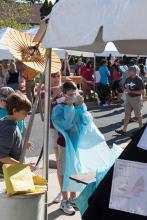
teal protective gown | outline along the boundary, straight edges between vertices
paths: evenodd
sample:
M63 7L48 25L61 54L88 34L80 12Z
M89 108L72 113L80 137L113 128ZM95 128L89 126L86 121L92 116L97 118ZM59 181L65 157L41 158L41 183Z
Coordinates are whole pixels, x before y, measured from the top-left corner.
M112 163L113 157L112 152L106 143L104 137L97 128L93 122L92 115L88 112L85 104L84 103L78 106L71 105L71 106L63 104L59 104L54 107L52 113L52 121L55 128L64 136L66 144L66 157L64 178L63 185L63 191L73 192L77 192L82 190L85 185L77 183L69 178L70 176L81 173L96 172L97 168L100 171L109 168Z

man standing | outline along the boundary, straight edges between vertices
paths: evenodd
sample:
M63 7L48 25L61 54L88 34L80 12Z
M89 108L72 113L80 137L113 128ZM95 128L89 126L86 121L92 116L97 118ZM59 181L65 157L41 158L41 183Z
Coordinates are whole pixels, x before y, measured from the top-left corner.
M97 88L98 96L100 100L100 105L103 106L107 105L106 101L107 102L108 101L109 103L110 99L110 92L109 79L108 79L110 75L110 73L107 66L107 62L106 60L102 60L101 63L101 65L99 69L100 77L100 79L99 84Z
M25 68L22 74L22 75L26 81L26 94L28 98L31 102L33 105L34 99L34 95L35 81L34 79L36 75L36 70L33 69L27 66L25 66Z
M133 67L129 67L128 73L128 77L125 82L124 87L125 85L126 98L125 115L124 122L124 126L122 130L115 130L115 132L121 135L125 135L126 133L128 124L131 117L131 113L133 109L134 111L134 113L137 120L139 124L139 128L141 128L143 125L142 121L141 108L141 95L143 94L144 90L143 90L144 88L142 80L137 74L136 68L132 66Z

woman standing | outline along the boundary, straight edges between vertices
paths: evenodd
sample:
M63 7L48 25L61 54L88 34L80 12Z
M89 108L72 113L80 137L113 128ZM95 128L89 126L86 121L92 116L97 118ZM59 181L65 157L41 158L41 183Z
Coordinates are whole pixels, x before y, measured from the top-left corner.
M3 74L2 67L1 63L0 66L0 88L4 86L6 86L6 82L5 78Z
M15 90L15 91L19 89L19 73L16 69L16 67L14 63L12 62L11 61L8 72L8 76L7 85Z

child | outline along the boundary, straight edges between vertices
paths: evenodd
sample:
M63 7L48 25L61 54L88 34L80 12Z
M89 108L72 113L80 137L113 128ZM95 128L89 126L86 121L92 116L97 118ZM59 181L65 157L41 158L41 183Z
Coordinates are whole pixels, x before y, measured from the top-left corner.
M111 151L107 145L104 136L102 135L94 124L91 114L87 111L87 107L83 102L83 98L77 91L77 89L74 83L70 81L64 83L62 88L63 92L63 97L56 99L57 103L52 112L52 120L54 127L59 131L57 143L59 146L58 169L57 169L60 175L60 180L62 184L62 193L63 199L61 203L60 208L66 213L70 215L75 213L74 207L75 207L76 192L83 190L84 185L71 180L70 177L76 174L84 173L95 172L97 168L103 169L110 166L111 156ZM70 198L68 198L68 192L70 192ZM105 153L107 155L104 158Z
M74 207L75 205L74 200L76 196L76 193L74 192L70 192L70 198L68 201L68 192L63 190L63 182L65 167L66 154L65 147L65 140L61 133L59 133L58 136L57 145L58 143L58 151L59 153L57 161L57 168L59 177L59 181L62 189L62 194L63 200L61 201L60 208L61 209L67 214L71 215L75 214L75 210ZM63 94L65 95L55 101L57 101L57 103L61 103L62 104L57 104L57 108L59 107L60 109L60 105L67 105L67 108L73 108L73 99L77 97L75 97L76 93L76 89L77 89L74 83L70 81L63 84ZM83 101L83 100L82 96L79 95L77 98L77 104L79 103L80 105ZM56 119L55 117L55 122L53 118L53 124L56 123ZM72 120L72 115L70 118L69 120ZM67 124L68 122L70 123L68 120ZM66 126L66 124L63 125ZM68 118L68 114L67 117ZM54 112L54 109L53 110ZM67 126L68 128L68 125Z
M0 118L2 118L8 115L8 113L6 107L6 100L9 95L13 93L15 93L15 92L12 88L8 87L4 87L0 88ZM25 124L24 120L21 120L17 122L17 124L19 128L22 135L24 134L25 126Z
M24 120L31 108L31 104L29 100L28 100L26 96L18 93L13 93L5 100L6 102L6 106L8 114L8 116L0 120L0 170L0 174L2 174L2 164L15 164L20 163L19 161L22 149L22 136L19 129L18 130L17 121L22 120Z

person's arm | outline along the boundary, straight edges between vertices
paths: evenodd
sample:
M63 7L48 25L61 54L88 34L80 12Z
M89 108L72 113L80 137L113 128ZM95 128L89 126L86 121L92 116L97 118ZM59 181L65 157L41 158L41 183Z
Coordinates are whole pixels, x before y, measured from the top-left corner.
M0 158L0 162L2 162L4 164L19 164L20 162L16 160L15 159L8 156L4 157L2 157Z
M27 80L27 70L24 70L22 73L22 77L26 80Z
M8 156L6 157L4 157L0 158L0 162L2 162L4 164L21 164L21 163L13 158L12 158ZM30 166L31 171L34 171L35 166L34 163L27 163L29 164L26 163L24 164Z
M6 81L7 83L10 78L10 75L9 70L6 75Z
M141 95L143 94L143 90L133 90L135 91L131 90L127 89L128 90L124 90L128 92L128 94Z
M67 102L70 104L62 105L60 104L54 107L52 113L52 121L55 128L58 127L59 127L64 130L68 130L73 126L73 122L75 115L75 108L70 100L66 100L66 104Z
M103 67L104 69L103 70L108 77L109 77L110 73L109 69L107 68L109 67Z

